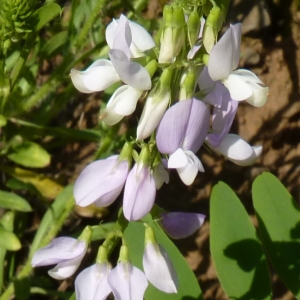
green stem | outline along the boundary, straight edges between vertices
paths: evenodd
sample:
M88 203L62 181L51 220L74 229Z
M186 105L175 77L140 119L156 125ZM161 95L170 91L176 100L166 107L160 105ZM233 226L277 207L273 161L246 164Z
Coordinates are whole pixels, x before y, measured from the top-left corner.
M101 17L104 15L104 10L106 6L106 2L108 2L108 0L98 0L98 1L88 20L85 23L81 31L77 37L74 42L74 47L75 49L80 48L78 49L82 48L83 45L85 45L85 41L89 33L97 18L99 18L99 12Z

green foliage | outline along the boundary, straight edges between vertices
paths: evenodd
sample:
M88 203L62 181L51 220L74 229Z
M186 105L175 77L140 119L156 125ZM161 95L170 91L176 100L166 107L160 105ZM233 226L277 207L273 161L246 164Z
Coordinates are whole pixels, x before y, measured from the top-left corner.
M278 275L285 284L299 300L300 297L300 288L299 284L300 276L300 260L299 256L300 250L300 209L286 189L276 177L269 173L264 173L257 177L253 184L253 197L254 205L259 226L259 233L263 244L271 264Z
M0 207L2 208L14 210L24 212L28 212L32 211L32 209L28 202L23 198L13 193L2 191L0 189Z
M211 237L210 242L212 255L217 271L219 279L228 297L235 299L271 299L269 269L266 261L266 257L277 274L296 298L300 298L299 280L300 276L300 262L299 258L300 246L300 209L286 189L276 177L269 173L263 173L254 180L253 187L253 200L258 226L259 237L250 221L245 209L233 191L225 184L220 182L213 189L211 197L210 217L211 223Z
M211 236L210 241L211 252L216 268L219 279L226 293L230 299L262 299L272 299L271 294L270 276L266 259L261 243L257 237L255 229L251 222L245 209L242 204L232 190L224 183L220 182L213 188L210 201Z

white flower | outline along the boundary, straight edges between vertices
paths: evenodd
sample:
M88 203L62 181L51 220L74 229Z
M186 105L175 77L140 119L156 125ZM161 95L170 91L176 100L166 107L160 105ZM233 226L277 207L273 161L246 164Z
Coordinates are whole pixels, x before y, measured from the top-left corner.
M224 139L218 146L214 147L209 146L214 150L222 154L230 160L235 163L242 166L248 166L253 164L257 158L261 155L262 151L262 146L251 146L239 136L234 134L228 134Z
M142 300L146 289L148 285L147 279L145 275L142 271L135 267L129 262L118 262L117 266L108 274L108 282L114 294L115 300Z
M60 237L55 239L48 245L36 251L32 259L31 263L33 267L45 266L54 264L58 264L54 268L48 271L50 276L56 279L64 279L69 277L73 275L79 266L85 254L87 249L87 245L84 241L80 241L76 239L68 237Z
M178 278L175 270L169 257L164 248L160 245L156 243L148 243L146 246L143 257L143 266L147 279L158 289L166 293L177 293Z
M268 88L262 86L263 84L261 80L257 78L257 76L251 72L243 69L234 71L238 66L240 53L241 31L241 25L239 22L238 24L232 25L230 27L212 49L210 53L208 64L208 72L212 80L216 81L221 80L228 89L230 93L231 98L237 101L245 100L254 106L258 107L263 106L266 102L268 94Z
M76 300L105 300L112 291L110 286L107 280L108 275L111 269L110 265L107 263L97 263L83 270L76 278L75 282Z
M130 49L132 42L132 34L129 22L125 16L121 16L116 29L114 30L109 29L107 36L112 44L111 50L109 52L110 61L105 59L96 60L87 70L83 71L71 70L71 78L74 85L79 91L86 93L90 93L103 90L120 80L138 90L147 90L151 89L151 79L147 70L139 64L130 60L131 56Z
M137 103L143 92L144 91L135 89L128 85L123 85L116 90L108 102L106 108L100 112L100 116L101 120L103 120L106 124L111 126L116 124L125 116L127 116L133 113L136 107Z

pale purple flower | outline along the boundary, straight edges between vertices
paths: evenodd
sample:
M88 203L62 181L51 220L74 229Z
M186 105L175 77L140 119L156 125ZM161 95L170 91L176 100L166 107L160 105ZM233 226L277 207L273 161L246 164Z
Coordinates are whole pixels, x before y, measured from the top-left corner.
M118 262L117 266L108 274L108 282L111 288L115 298L115 300L142 300L146 289L148 285L147 279L145 275L142 271L135 267L129 262Z
M142 162L137 162L134 166L128 175L126 182L124 191L123 208L123 212L126 219L130 221L134 220L138 220L142 218L150 211L153 206L155 200L156 192L156 184L148 165L147 165Z
M245 100L251 104L258 107L262 106L266 103L268 92L268 88L262 86L263 84L261 80L256 75L249 71L241 69L234 71L238 66L240 53L241 33L241 25L240 23L232 25L230 27L224 34L215 46L211 50L208 63L208 71L212 80L216 81L221 80L228 89L233 100L240 101Z
M199 229L203 224L205 219L205 215L197 213L172 212L168 212L166 213L162 213L162 218L160 222L163 228L169 236L175 239L180 239L185 238L191 235Z
M145 248L143 256L143 266L145 274L147 278L152 284L154 286L158 289L166 293L177 293L178 280L177 276L176 271L167 253L163 247L159 244L155 243L148 243Z
M107 279L112 266L105 262L103 263L97 263L83 270L76 278L75 282L76 300L105 300L112 291Z
M242 166L248 166L254 163L257 158L261 155L262 151L262 146L251 146L239 136L234 134L228 134L219 145L215 147L210 147L214 150L222 154L230 160L235 163Z
M48 271L48 274L52 277L56 279L63 279L67 278L71 276L75 273L79 266L85 254L87 249L87 245L84 241L80 241L76 239L68 237L60 237L55 239L48 245L36 251L32 259L31 263L33 267L45 266L50 265L57 264L54 268Z
M209 110L206 104L196 99L189 99L178 102L166 111L157 129L156 139L158 148L161 153L170 155L168 163L168 168L176 168L183 182L187 185L191 185L196 176L198 171L204 171L202 164L195 154L199 149L203 143L208 131L210 119Z
M93 203L98 206L103 207L109 206L118 197L122 190L128 174L130 166L128 160L119 160L119 156L115 155L108 158L96 161L86 166L77 179L74 188L74 196L77 205L84 207Z

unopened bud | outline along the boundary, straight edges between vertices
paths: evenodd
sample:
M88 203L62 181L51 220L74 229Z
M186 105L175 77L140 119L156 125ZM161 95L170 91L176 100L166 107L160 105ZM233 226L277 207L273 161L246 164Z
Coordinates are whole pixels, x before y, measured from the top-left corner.
M199 36L201 26L200 17L196 11L192 11L190 15L189 16L187 24L188 30L188 37L191 49L194 46Z
M173 62L176 57L180 52L185 42L185 27L186 25L182 8L178 6L165 6L163 13L164 25L160 41L161 45L160 50L158 62L161 63Z

